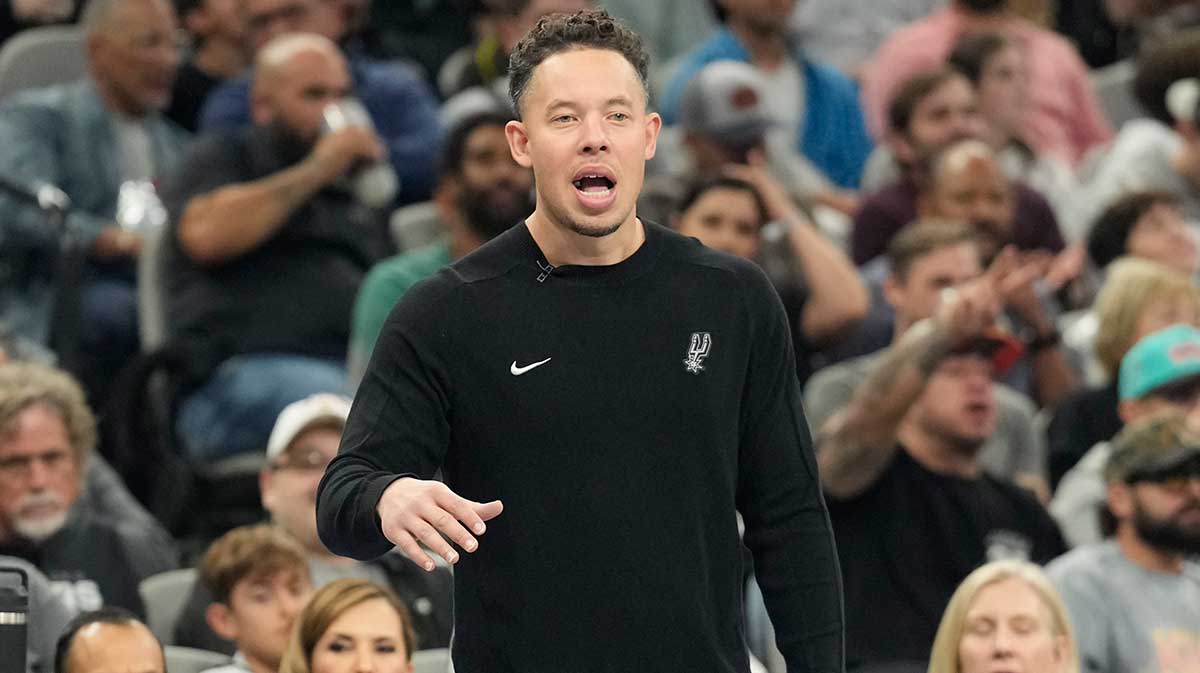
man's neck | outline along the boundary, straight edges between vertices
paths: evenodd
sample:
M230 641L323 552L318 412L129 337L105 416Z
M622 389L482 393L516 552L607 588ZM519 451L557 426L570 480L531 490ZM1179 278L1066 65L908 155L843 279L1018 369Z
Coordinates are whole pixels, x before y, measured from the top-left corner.
M645 241L645 231L642 222L633 214L614 232L606 236L594 237L578 234L559 223L553 221L540 209L535 209L534 213L525 221L532 237L550 264L557 266L577 265L582 266L609 266L623 261L634 254Z
M484 243L467 222L465 214L456 206L453 189L440 188L435 190L433 201L438 212L444 230L451 260L455 261L470 253Z
M258 658L239 649L242 657L252 673L277 673L278 669L278 661L273 665Z
M900 442L917 462L927 469L938 474L966 479L976 479L981 473L979 464L974 456L968 456L942 439L923 431L911 422L905 421L902 425L897 436Z
M237 75L244 71L248 64L244 50L241 46L219 38L210 37L194 55L192 61L196 68L205 74L217 80L224 80Z
M753 65L761 69L771 71L778 67L789 57L786 35L782 30L768 33L751 27L747 23L731 18L728 25L730 30L750 55L750 60Z
M1130 561L1141 568L1155 572L1174 575L1180 574L1183 568L1184 556L1177 553L1164 551L1150 546L1138 536L1135 528L1132 522L1122 522L1119 526L1115 537L1118 547L1124 556Z

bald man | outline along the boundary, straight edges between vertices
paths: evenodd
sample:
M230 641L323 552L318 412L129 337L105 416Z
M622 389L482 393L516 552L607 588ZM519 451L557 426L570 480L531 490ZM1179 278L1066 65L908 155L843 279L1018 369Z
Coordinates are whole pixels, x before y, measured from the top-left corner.
M118 608L103 608L92 612L81 614L69 623L57 644L54 670L58 673L166 673L165 655L161 644L150 630L132 614Z
M160 114L169 101L179 60L176 16L169 0L91 0L82 18L89 74L78 82L22 92L7 100L0 111L0 174L23 185L54 184L65 190L73 205L67 221L91 255L82 284L83 315L79 322L84 360L78 372L93 400L105 400L107 385L127 358L138 352L134 260L141 246L137 232L116 225L120 185L130 181L154 183L173 167L187 135ZM58 232L35 204L0 194L0 241L0 316L17 334L42 343L47 339L53 264L47 263L58 247Z
M961 220L973 224L980 235L985 258L989 259L1005 245L1011 244L1024 251L1043 250L1056 253L1062 249L1061 234L1054 223L1028 217L1019 209L1017 186L1004 173L992 148L982 141L969 139L955 142L942 151L933 162L929 181L918 197L918 212L925 217L938 217Z
M252 98L253 126L211 134L197 141L163 195L170 215L169 316L173 340L186 352L192 365L176 426L186 449L197 459L208 460L263 450L275 419L286 404L319 392L341 392L345 383L344 359L353 301L362 278L373 263L391 252L384 212L367 208L355 199L346 179L359 167L385 158L385 148L373 131L356 126L322 134L322 110L350 93L351 78L339 49L326 38L308 33L275 37L258 55Z

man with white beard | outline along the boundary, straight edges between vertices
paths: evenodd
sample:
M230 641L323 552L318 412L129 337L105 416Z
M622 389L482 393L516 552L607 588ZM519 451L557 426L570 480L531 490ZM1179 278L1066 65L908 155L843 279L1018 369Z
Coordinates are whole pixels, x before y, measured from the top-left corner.
M95 419L78 384L66 374L54 368L29 362L0 365L0 553L25 559L46 574L65 603L74 610L92 610L104 605L120 606L141 614L144 610L137 592L138 583L148 576L179 566L173 542L156 529L131 520L115 521L101 517L86 506L78 506L86 464L96 444Z

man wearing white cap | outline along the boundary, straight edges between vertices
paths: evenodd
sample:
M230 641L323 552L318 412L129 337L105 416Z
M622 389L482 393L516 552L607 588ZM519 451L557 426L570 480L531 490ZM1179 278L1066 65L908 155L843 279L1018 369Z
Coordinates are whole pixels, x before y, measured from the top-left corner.
M448 646L451 620L450 604L451 576L446 568L428 574L399 554L389 554L367 563L333 554L322 544L317 535L315 506L317 486L326 466L336 454L351 403L348 398L323 392L289 404L278 417L267 444L267 463L260 475L262 503L272 522L295 539L305 551L314 588L345 577L364 578L392 588L408 607L412 616L419 649ZM212 601L198 590L191 600L179 634L187 645L214 647L206 638L201 609Z

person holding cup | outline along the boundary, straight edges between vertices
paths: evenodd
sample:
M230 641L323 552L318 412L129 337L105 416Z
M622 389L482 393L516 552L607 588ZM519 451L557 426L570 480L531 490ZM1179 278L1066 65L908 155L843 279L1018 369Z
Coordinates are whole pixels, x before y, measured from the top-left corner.
M344 358L351 307L359 285L371 265L391 252L383 207L394 200L395 175L377 177L387 151L357 104L347 99L352 83L343 55L329 39L305 33L276 37L259 53L253 95L253 126L200 138L164 191L164 202L170 215L167 274L169 335L195 366L183 374L185 390L176 423L184 447L197 459L208 460L263 449L275 418L288 403L316 393L342 391L345 380Z

